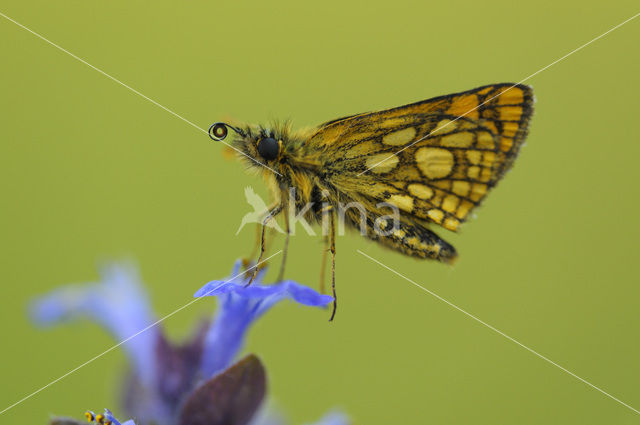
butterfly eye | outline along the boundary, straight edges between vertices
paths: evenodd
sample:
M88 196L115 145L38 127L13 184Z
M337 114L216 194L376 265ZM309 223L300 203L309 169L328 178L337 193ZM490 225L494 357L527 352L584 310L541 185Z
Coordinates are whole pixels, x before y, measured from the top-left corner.
M257 145L258 152L264 159L268 160L272 160L278 157L280 147L279 143L275 139L270 137L262 138L258 143L258 147Z
M216 141L221 141L225 139L228 134L228 132L227 125L223 123L214 123L214 124L210 126L208 133L209 133L210 138Z

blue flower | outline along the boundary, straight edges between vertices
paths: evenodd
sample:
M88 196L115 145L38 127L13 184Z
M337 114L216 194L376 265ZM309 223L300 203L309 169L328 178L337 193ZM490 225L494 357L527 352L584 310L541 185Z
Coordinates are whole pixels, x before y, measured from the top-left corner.
M117 420L109 409L105 409L105 411L104 416L106 420L105 423L111 423L111 425L135 425L135 422L132 420L126 420L128 421L122 423Z
M72 285L57 289L32 303L30 307L31 316L37 324L44 326L77 319L88 319L98 322L118 341L128 340L122 345L141 382L147 385L153 385L156 371L154 348L160 329L156 327L149 327L155 320L147 295L143 288L136 267L130 263L111 263L100 268L100 282Z
M350 422L346 416L340 412L330 412L314 423L306 424L309 425L350 425ZM251 425L282 425L286 422L279 416L260 416L251 421ZM115 418L110 410L105 409L104 418L110 421L111 425L136 425L133 420L129 420L123 423L121 423ZM95 417L92 412L92 416Z
M96 415L91 411L86 411L85 415L87 419L90 423L100 424L119 425L135 425L135 422L133 420L129 420L123 423L122 423L117 420L109 409L104 409L104 413L100 415ZM70 419L63 423L72 423L77 422ZM55 425L55 419L54 422Z
M208 412L207 423L217 423L213 419L221 410L230 409L243 415L237 424L244 424L252 417L262 401L265 390L263 366L255 356L249 356L232 365L242 348L250 325L281 300L290 299L301 305L319 307L328 305L334 299L290 280L271 285L261 284L265 271L261 270L253 284L245 288L248 273L240 271L241 262L236 262L229 280L209 282L195 293L195 297L217 296L219 306L214 321L199 324L185 344L178 345L168 340L153 313L136 269L130 264L109 264L101 269L99 282L70 286L57 289L33 302L30 309L34 321L43 326L71 320L89 319L97 322L107 329L124 348L132 367L123 392L124 408L137 422L127 421L123 425L143 425L147 424L172 425L187 423L201 412ZM239 381L228 377L252 372L255 380L242 379L246 388L237 388L227 383ZM328 416L317 424L326 425L341 425L346 423L343 417ZM103 416L114 425L121 425L108 409ZM231 400L228 404L212 404L211 400ZM245 405L237 406L238 400L245 400Z
M253 322L279 301L289 298L302 305L320 307L325 306L333 301L332 296L320 294L309 288L292 281L283 281L277 284L264 286L261 282L266 270L262 269L258 274L251 286L246 287L249 273L240 272L241 261L237 261L234 266L230 277L224 281L215 280L206 284L194 294L195 297L214 296L218 297L219 307L216 317L206 336L201 368L205 376L212 376L228 367L242 346L249 326Z

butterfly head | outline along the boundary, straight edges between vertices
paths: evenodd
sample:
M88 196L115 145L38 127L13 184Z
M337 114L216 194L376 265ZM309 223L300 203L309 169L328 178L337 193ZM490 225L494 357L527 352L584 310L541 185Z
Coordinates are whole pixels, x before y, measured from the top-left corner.
M256 129L248 127L246 128L239 128L226 123L219 122L211 125L208 132L211 139L215 141L223 141L227 138L230 130L236 134L231 143L232 148L236 149L240 153L249 158L253 165L263 164L269 166L275 166L282 156L283 146L282 137L272 130L262 128Z

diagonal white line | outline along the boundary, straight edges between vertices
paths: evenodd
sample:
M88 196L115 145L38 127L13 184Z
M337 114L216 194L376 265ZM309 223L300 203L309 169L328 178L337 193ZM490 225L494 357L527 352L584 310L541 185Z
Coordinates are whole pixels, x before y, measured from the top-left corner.
M30 33L89 67L106 77L126 88L137 95L148 101L195 128L208 135L208 131L200 127L177 113L145 95L118 79L91 64L55 43L11 18L0 11L0 16L15 24ZM243 155L260 165L281 176L281 174L231 145L221 140L219 141L239 153Z
M0 411L0 415L29 399L37 394L70 375L87 365L98 359L127 342L157 325L172 316L198 301L203 297L211 293L220 287L253 269L250 268L234 276L207 292L202 296L195 299L180 307L139 331L116 344L66 373L40 388ZM257 267L282 252L282 250L278 251L264 260L256 264Z
M624 25L639 16L640 16L640 12L624 21L575 49L537 71L531 74L520 81L504 90L461 115L439 127L412 143L404 147L393 154L376 163L357 175L360 176L365 173L396 155L422 141L434 133L444 128L453 123L484 105L499 96L509 91L518 85L523 83L568 57Z
M532 349L515 339L489 324L447 300L386 265L370 256L358 249L357 252L386 269L409 282L424 291L481 324L540 358L556 367L580 381L636 413L640 415L640 412L631 406L572 372L556 363L547 357Z

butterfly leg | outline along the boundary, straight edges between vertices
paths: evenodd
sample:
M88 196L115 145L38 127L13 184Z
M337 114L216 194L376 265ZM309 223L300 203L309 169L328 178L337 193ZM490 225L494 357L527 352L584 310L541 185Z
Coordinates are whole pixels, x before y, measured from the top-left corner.
M281 282L284 277L284 273L288 250L289 241L290 237L290 228L289 215L284 213L285 219L285 232L286 232L284 245L283 250L283 256L281 265L279 273L276 282Z
M330 216L330 249L332 257L332 294L334 299L333 304L333 308L331 316L329 321L333 321L336 313L337 307L337 297L335 285L335 256L336 252L335 245L335 212L332 208L329 212Z
M277 203L276 207L270 208L269 212L265 218L262 223L261 233L260 248L260 252L257 260L253 268L253 272L249 281L245 286L248 286L252 283L256 276L266 248L265 245L265 236L266 226L269 221L279 214L282 210L282 205Z
M272 243L276 237L276 229L272 227L271 227L267 236L265 240L265 247L264 251L265 255L268 253L272 245Z
M319 287L320 293L325 293L325 276L326 266L327 254L329 250L329 238L326 234L323 237L323 247L321 261L321 266L319 283Z
M246 263L249 263L251 258L253 258L256 256L258 248L260 241L261 229L259 224L256 224L255 229L256 227L255 239L255 243L250 253L247 258Z
M255 227L256 231L255 236L255 242L250 254L245 258L242 259L244 269L247 270L251 267L252 263L251 259L255 257L258 253L259 246L261 245L261 225L259 222ZM273 240L275 236L275 228L272 227L270 230L270 234L265 238L264 251L265 254L268 253L270 247L269 242Z

